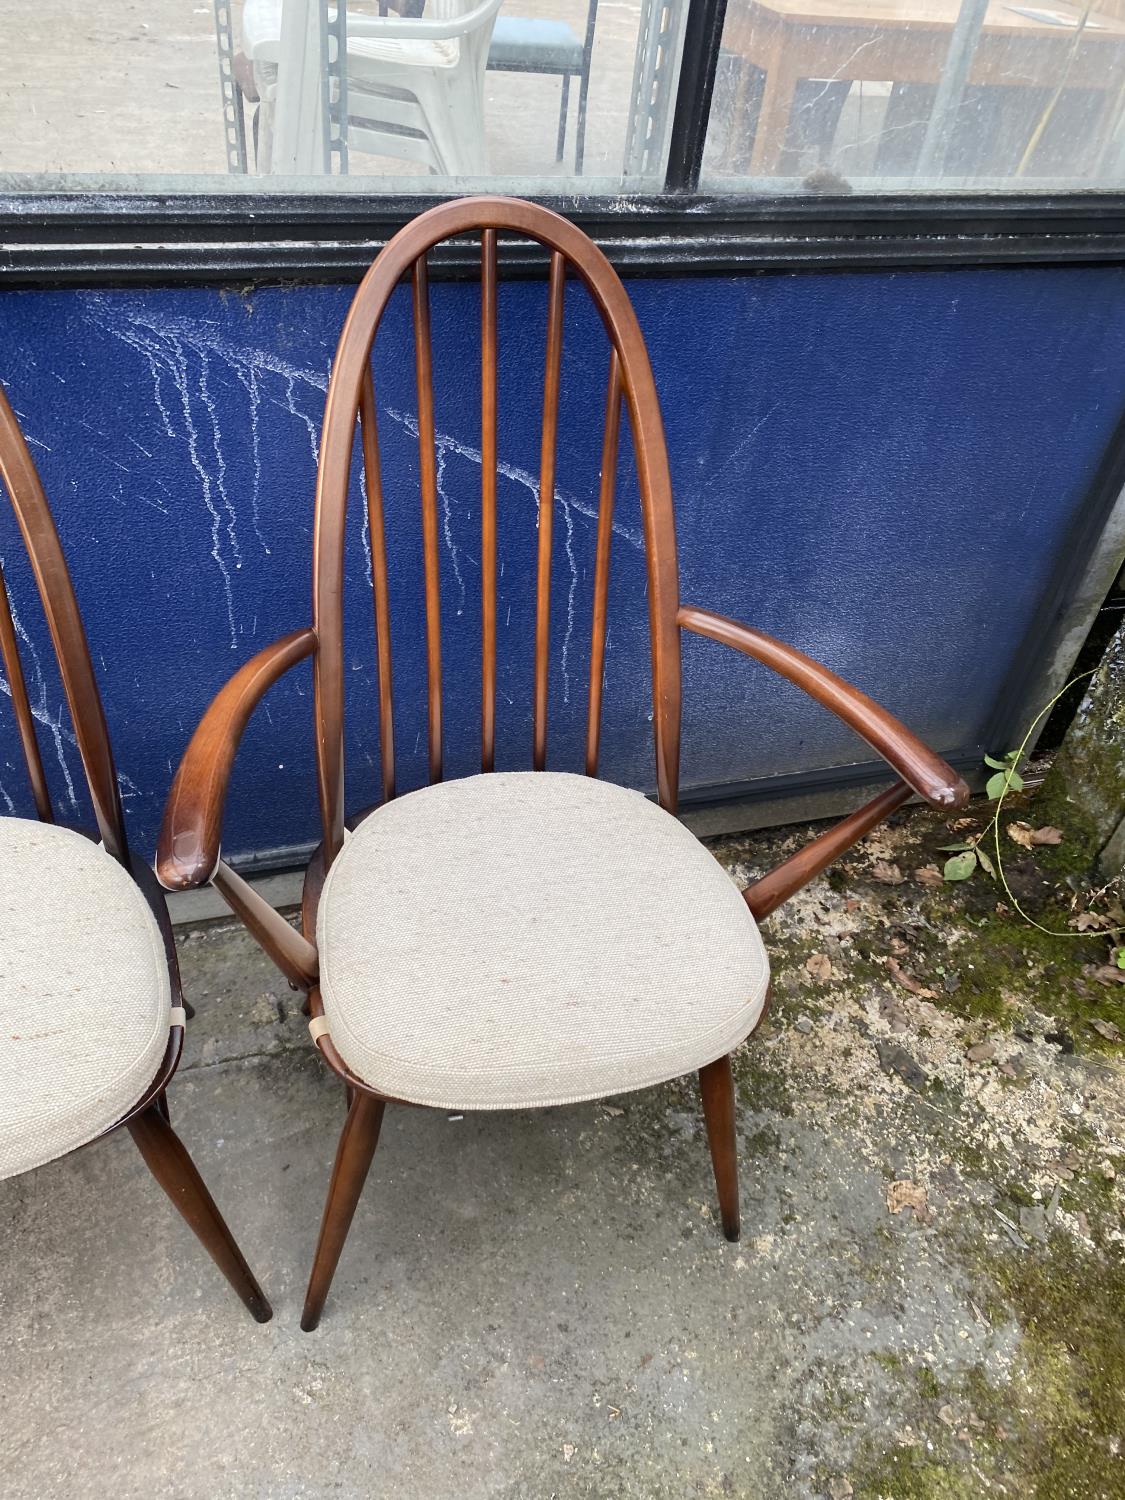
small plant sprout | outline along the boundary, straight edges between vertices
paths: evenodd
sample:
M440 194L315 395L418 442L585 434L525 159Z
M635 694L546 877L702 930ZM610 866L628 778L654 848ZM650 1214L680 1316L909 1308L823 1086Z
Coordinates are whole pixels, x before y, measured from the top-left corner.
M1000 840L1000 820L1005 800L1009 794L1021 792L1026 785L1020 770L1027 748L1038 725L1067 691L1078 682L1093 675L1093 670L1073 677L1033 719L1019 747L998 758L988 754L983 757L984 763L993 773L985 784L986 797L996 805L993 816L982 831L959 842L942 846L942 851L949 855L942 871L946 882L966 881L979 869L1000 883L1009 902L1023 920L1040 931L1052 936L1079 937L1081 932L1060 931L1043 926L1024 911L1011 889L1004 870ZM1029 849L1040 843L1053 844L1062 840L1061 830L1050 828L1032 830L1024 822L1009 825L1009 831L1014 841ZM1125 944L1112 949L1110 963L1125 971ZM1125 929L1115 928L1104 932L1105 936L1117 936ZM990 853L983 847L987 840Z

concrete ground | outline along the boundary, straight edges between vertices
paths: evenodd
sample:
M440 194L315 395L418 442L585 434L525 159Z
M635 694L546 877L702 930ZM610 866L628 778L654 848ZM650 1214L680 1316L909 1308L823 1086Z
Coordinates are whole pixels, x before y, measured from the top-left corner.
M147 1175L127 1136L0 1185L2 1325L0 1491L8 1500L337 1496L452 1497L907 1497L1034 1496L1091 1500L1125 1494L1121 1329L1123 1231L1122 988L1103 973L1115 895L1065 881L1064 849L1004 847L1013 897L1064 930L1088 906L1087 933L1049 940L1018 920L1008 895L981 876L955 887L934 883L938 846L967 836L922 813L871 839L768 923L777 997L766 1031L738 1053L744 1236L738 1247L721 1239L695 1084L686 1081L600 1104L493 1117L392 1109L319 1332L304 1336L296 1323L343 1105L340 1087L313 1051L294 997L241 930L221 924L182 934L185 989L197 1008L184 1064L170 1093L172 1115L276 1306L272 1324L253 1324ZM740 880L807 835L783 830L714 845Z

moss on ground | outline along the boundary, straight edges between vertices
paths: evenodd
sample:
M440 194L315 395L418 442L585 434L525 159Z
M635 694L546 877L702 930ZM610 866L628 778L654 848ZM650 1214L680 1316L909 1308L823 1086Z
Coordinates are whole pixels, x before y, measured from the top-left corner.
M1097 1253L1078 1251L1059 1234L1046 1249L1010 1254L977 1244L961 1247L976 1283L974 1298L998 1327L1014 1321L1021 1333L1008 1380L996 1384L979 1366L946 1383L925 1365L909 1370L899 1441L891 1445L864 1437L848 1470L856 1500L968 1500L993 1492L1039 1500L1119 1500L1125 1493L1125 1348L1120 1319L1125 1302L1125 1267ZM880 1355L879 1360L900 1379L907 1373L895 1355Z

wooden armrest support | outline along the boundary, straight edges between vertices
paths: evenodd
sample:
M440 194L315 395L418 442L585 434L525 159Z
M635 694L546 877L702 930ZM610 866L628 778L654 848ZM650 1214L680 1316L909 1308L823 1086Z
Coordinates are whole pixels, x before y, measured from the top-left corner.
M755 919L761 921L830 865L837 858L910 798L912 790L904 781L898 780L850 815L833 826L745 889L741 893Z
M770 636L728 618L693 606L680 606L677 619L681 627L739 650L787 678L844 721L874 749L916 794L939 809L948 810L963 806L969 797L969 788L947 763L877 703L812 658Z
M255 655L224 686L210 704L185 751L170 790L158 844L156 872L165 889L180 890L208 883L217 869L220 854L223 807L235 755L250 715L267 690L289 669L316 649L317 637L311 626L283 637Z
M316 948L244 880L220 860L217 864L213 877L214 886L255 939L295 988L308 990L318 983L318 956Z

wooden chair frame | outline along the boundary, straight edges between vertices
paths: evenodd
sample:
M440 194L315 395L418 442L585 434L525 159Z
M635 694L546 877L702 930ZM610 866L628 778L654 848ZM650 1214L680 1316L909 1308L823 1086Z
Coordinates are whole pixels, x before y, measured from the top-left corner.
M625 288L609 263L582 231L545 208L496 196L443 203L412 221L389 242L361 282L343 329L328 389L318 476L314 544L313 623L264 649L235 674L212 702L185 753L170 792L156 868L165 887L181 890L211 880L290 981L307 992L313 1034L325 1060L346 1085L348 1105L302 1320L304 1329L315 1328L376 1146L386 1099L347 1068L326 1031L318 985L315 914L325 874L342 845L345 824L343 619L344 525L356 423L360 427L368 499L379 689L383 799L395 796L393 687L383 503L370 353L382 314L400 280L411 278L418 396L430 780L442 778L443 750L438 510L427 262L428 250L451 235L481 234L482 419L482 651L481 770L493 770L496 690L497 232L506 231L537 241L550 251L538 538L532 767L546 767L552 523L565 278L568 268L584 283L605 325L610 344L594 580L585 771L597 775L616 465L622 403L631 423L645 540L651 646L656 789L662 806L676 812L680 753L682 631L694 632L739 651L781 674L840 717L889 763L898 778L885 791L743 891L755 919L768 915L913 794L950 811L966 802L969 789L947 764L871 699L807 656L759 631L679 600L671 484L658 398L645 344ZM323 839L306 872L299 934L220 859L222 812L234 758L247 721L268 688L296 663L313 657L317 770ZM734 1240L739 1230L733 1087L729 1056L700 1070L702 1096L725 1233Z
M0 477L17 520L49 628L91 798L97 831L80 830L99 843L133 875L160 930L167 962L173 1010L191 1014L182 996L174 939L164 895L150 868L128 848L116 773L103 709L76 598L61 545L35 465L6 395L0 387ZM185 1027L174 1020L161 1066L140 1099L97 1139L127 1128L154 1177L170 1198L257 1321L266 1323L273 1312L186 1150L171 1125L166 1089L180 1061ZM0 653L10 686L12 704L39 821L54 822L53 810L20 658L16 628L3 575L0 570Z

